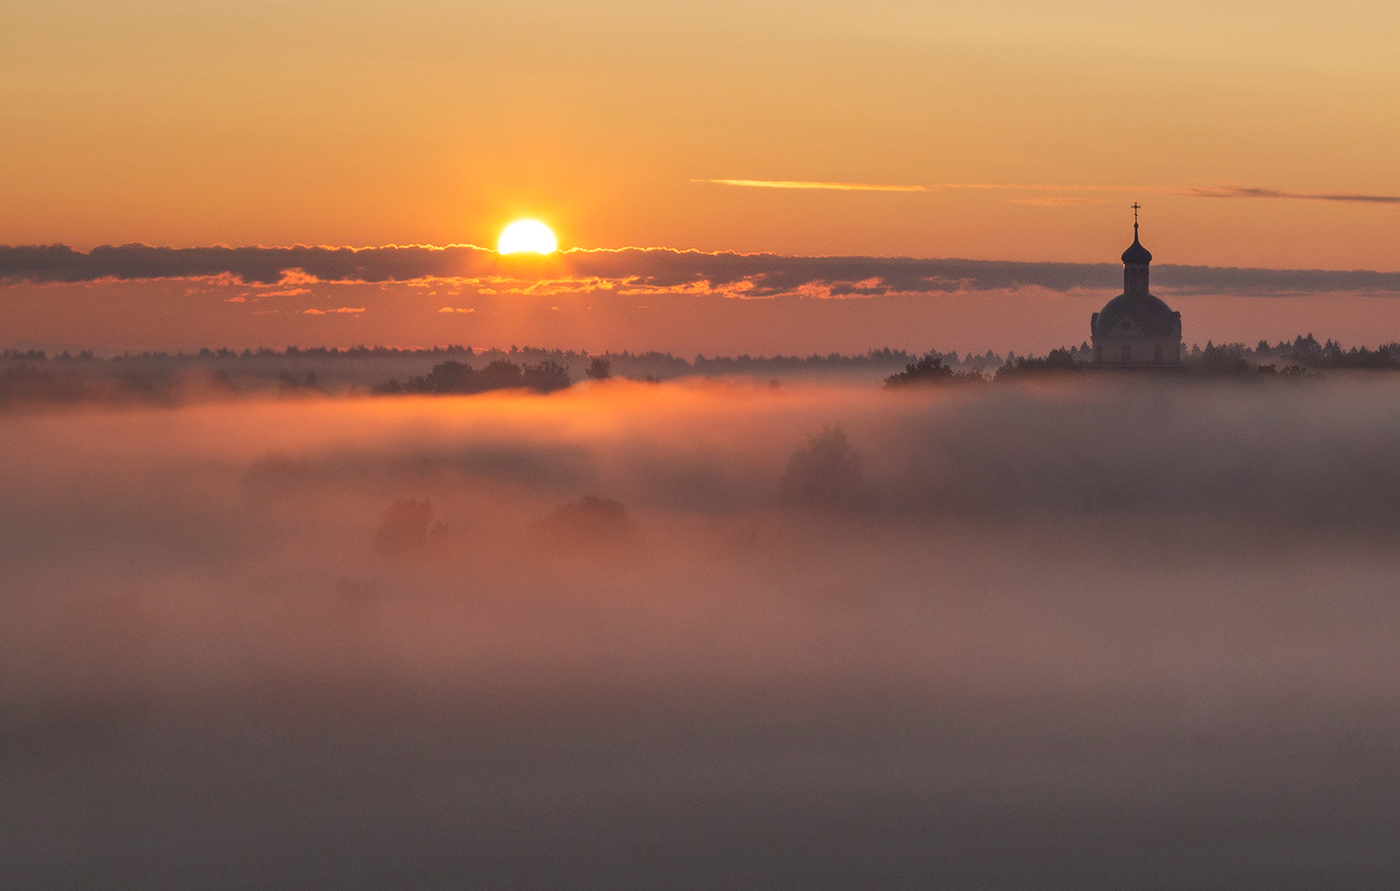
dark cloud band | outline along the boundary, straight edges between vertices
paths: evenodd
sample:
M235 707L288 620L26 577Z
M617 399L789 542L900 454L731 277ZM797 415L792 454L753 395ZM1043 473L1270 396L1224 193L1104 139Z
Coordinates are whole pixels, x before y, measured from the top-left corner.
M616 250L574 250L548 256L505 256L474 246L394 246L370 248L296 247L215 247L175 248L140 245L102 246L85 253L64 245L44 246L0 246L0 283L50 283L230 276L253 285L268 285L291 281L381 283L436 279L462 279L488 283L551 283L551 290L692 291L746 297L805 295L816 297L862 297L904 293L942 293L1043 288L1055 291L1112 290L1121 283L1119 265L872 257L815 257L631 248ZM1400 294L1400 272L1253 269L1163 265L1154 268L1154 287L1173 292L1273 295L1343 292Z

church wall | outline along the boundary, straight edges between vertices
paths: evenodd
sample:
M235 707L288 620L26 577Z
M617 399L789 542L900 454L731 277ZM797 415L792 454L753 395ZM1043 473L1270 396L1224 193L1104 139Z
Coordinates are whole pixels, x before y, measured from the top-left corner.
M1134 336L1101 336L1093 338L1095 364L1107 366L1177 364L1181 363L1181 339L1175 336L1154 338ZM1128 358L1124 360L1123 349L1128 349ZM1157 358L1157 347L1161 348L1161 359Z

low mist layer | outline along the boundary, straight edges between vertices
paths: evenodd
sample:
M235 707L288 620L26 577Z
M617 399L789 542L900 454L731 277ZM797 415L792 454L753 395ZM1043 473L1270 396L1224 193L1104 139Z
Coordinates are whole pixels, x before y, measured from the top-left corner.
M902 393L860 385L598 382L547 396L501 393L445 398L250 400L166 409L98 409L0 417L0 566L0 871L27 887L1039 887L1389 887L1400 875L1389 828L1400 815L1397 700L1400 383L1343 377L1269 382L1085 381Z

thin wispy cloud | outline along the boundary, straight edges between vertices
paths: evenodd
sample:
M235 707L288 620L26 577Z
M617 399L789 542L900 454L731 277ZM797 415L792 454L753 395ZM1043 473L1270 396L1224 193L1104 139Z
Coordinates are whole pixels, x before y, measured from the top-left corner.
M1092 198L1057 195L1040 196L1009 199L1009 203L1025 205L1054 207L1063 206L1072 206L1109 203L1109 199L1103 198Z
M1389 204L1400 204L1400 196L1353 193L1326 193L1296 192L1263 188L1241 187L1214 187L1196 188L1177 189L1174 193L1191 197L1214 198L1251 198L1304 200L1338 202Z
M1159 194L1198 198L1243 199L1277 199L1384 204L1400 204L1400 196L1379 194L1293 191L1259 187L1224 185L1218 186L1148 185L1129 186L1096 184L1065 185L1013 183L941 183L931 186L929 190L980 190L1045 193L1063 193L1092 192L1130 195L1135 194ZM1095 199L1082 199L1048 197L1044 198L1009 198L1010 203L1058 206L1085 203L1097 203Z
M938 190L954 190L958 189L979 190L1038 192L1103 192L1126 193L1161 191L1163 187L1150 187L1086 184L1070 185L1048 184L1000 183L939 183L931 188Z
M920 185L860 183L846 182L825 182L805 181L734 179L696 179L691 182L746 187L776 189L803 190L898 192L926 192L930 190L928 186Z
M1400 195L1335 192L1307 192L1248 186L1122 185L1094 184L980 183L890 184L729 179L698 179L691 182L774 189L817 189L843 191L930 192L950 190L993 191L1072 194L1086 192L1130 195L1159 194L1197 198L1243 199L1274 199L1379 204L1400 204ZM1102 203L1103 199L1060 197L1007 198L1008 203L1044 206L1069 206L1079 204Z

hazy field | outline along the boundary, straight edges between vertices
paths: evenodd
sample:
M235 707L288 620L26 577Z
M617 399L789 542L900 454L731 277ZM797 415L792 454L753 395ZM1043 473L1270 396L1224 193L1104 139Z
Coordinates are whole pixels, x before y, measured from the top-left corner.
M1101 381L896 394L868 385L604 382L544 397L508 394L445 398L248 400L156 409L71 408L0 418L0 874L15 888L1393 888L1400 879L1400 547L1400 380L1335 375L1323 380L1224 383Z

